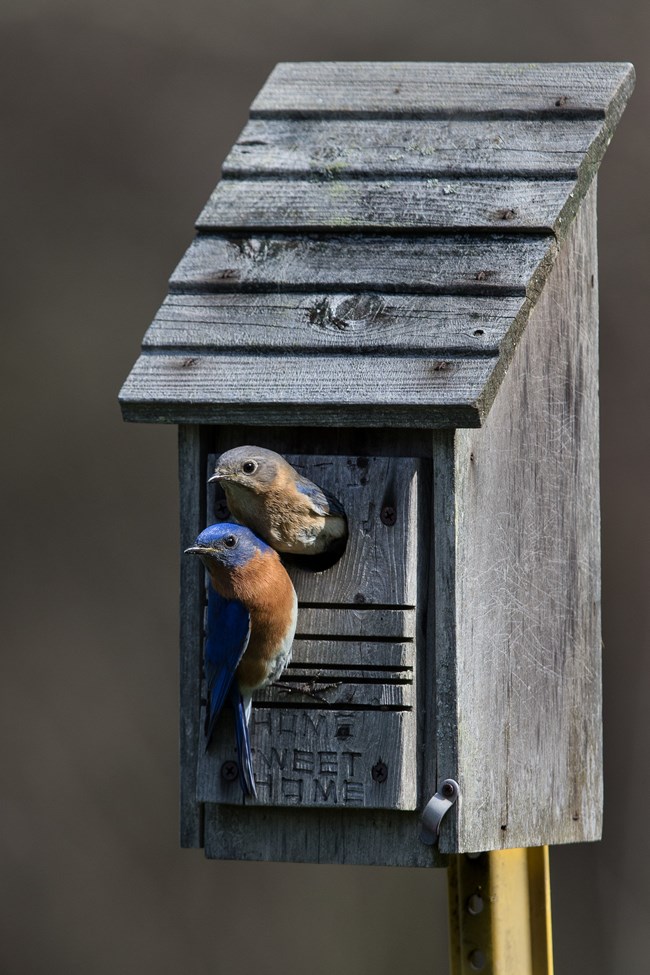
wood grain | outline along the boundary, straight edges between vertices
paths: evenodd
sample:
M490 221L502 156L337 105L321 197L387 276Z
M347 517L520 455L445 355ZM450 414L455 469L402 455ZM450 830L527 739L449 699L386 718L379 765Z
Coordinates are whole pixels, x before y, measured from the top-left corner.
M446 866L446 859L434 848L419 842L420 814L400 811L328 808L247 807L209 804L206 808L206 857L254 861L265 860L316 863L422 867Z
M634 69L630 64L607 62L544 64L508 64L395 62L302 62L278 64L251 106L251 117L362 117L371 116L432 118L471 117L491 118L516 117L600 117L615 113L626 100L634 84Z
M297 628L297 636L327 639L328 635L353 639L373 640L380 639L413 639L415 635L415 624L413 611L409 609L398 609L384 608L380 609L344 607L303 607L299 608Z
M600 120L576 119L494 120L449 120L441 121L385 120L263 119L257 118L249 121L223 165L223 177L242 179L257 176L293 178L326 177L333 179L348 177L387 177L398 175L411 177L510 176L535 178L576 177L585 155L598 136L602 125Z
M254 708L250 724L254 769L258 793L258 800L247 799L244 806L338 807L342 809L414 809L417 801L417 783L412 764L415 753L414 722L411 714L404 711L345 710L343 705L338 710L300 709L273 709L260 706ZM217 729L216 740L209 753L200 755L198 774L198 794L204 801L244 805L239 783L226 781L221 773L222 763L236 760L231 714L226 714ZM382 765L380 777L372 770Z
M475 237L460 234L408 237L319 236L315 237L259 235L240 237L201 235L192 243L170 279L171 291L221 292L256 291L269 292L265 299L274 303L283 292L361 291L413 294L526 295L532 277L554 249L554 239L550 236L518 236L506 232L497 236Z
M272 422L292 424L311 422L373 426L430 426L479 425L482 418L477 404L497 361L496 355L477 358L405 358L346 356L284 356L274 360L272 370L264 358L253 356L146 354L139 358L120 396L124 414L153 422Z
M197 746L199 735L200 683L202 674L204 589L202 568L195 560L181 557L180 564L181 603L180 610L180 791L180 841L182 847L199 847L203 845L203 809L196 799ZM202 475L205 463L205 452L201 430L196 427L181 425L179 429L179 453L180 535L181 551L193 543L199 530L203 527L205 515L205 494Z
M514 319L524 310L524 297L479 297L439 295L392 295L372 293L245 294L174 294L167 297L143 340L143 348L193 351L230 350L272 353L288 349L294 352L333 350L373 353L426 352L439 353L474 353L497 352Z
M453 564L445 570L453 591L445 605L455 604L455 638L439 644L440 686L456 696L440 714L439 748L449 764L456 757L462 802L458 808L458 846L450 833L442 834L442 850L479 850L592 840L600 837L602 797L598 460L596 230L594 186L589 193L539 301L486 423L480 433L457 431L454 436L453 469L447 475L455 485Z
M222 180L216 187L196 223L197 229L204 231L226 229L244 232L259 230L302 232L380 231L455 230L556 233L567 202L576 191L575 180L478 179L376 180L357 179L351 180L259 179Z

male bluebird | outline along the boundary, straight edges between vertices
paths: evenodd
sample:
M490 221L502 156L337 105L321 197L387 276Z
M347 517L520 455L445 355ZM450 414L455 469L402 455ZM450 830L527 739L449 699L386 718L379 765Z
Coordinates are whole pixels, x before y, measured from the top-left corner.
M300 474L280 455L270 450L254 446L241 446L225 452L218 458L214 475L208 480L222 483L233 519L249 527L279 552L310 556L331 553L337 557L342 554L348 535L347 521L344 509L336 498Z
M248 727L253 693L279 677L290 660L297 615L297 597L290 579L276 552L259 539L247 527L222 522L205 529L186 553L199 555L210 576L204 663L208 694L208 715L206 725L206 750L210 744L218 716L227 698L231 700L235 713L235 724L241 788L244 794L256 797L256 792Z

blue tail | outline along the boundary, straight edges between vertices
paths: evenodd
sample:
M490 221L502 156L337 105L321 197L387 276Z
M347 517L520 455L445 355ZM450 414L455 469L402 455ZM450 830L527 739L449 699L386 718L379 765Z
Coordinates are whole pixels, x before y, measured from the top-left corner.
M231 691L233 705L235 713L235 721L236 741L239 764L239 775L240 783L244 796L250 796L257 799L257 794L252 762L252 755L246 710L242 696L237 686L233 683Z

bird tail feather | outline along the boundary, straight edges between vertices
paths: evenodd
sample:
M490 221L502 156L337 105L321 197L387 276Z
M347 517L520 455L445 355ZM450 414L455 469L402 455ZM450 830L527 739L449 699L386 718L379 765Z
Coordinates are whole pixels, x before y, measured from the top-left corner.
M233 704L235 712L235 721L236 741L238 756L240 785L245 796L250 796L256 799L257 795L253 766L248 723L251 707L250 698L245 702L238 688L233 685Z

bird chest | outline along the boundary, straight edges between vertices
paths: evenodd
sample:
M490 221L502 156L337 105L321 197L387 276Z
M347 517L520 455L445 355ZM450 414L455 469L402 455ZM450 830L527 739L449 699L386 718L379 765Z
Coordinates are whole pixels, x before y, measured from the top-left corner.
M188 547L205 526L232 519L224 493L209 479L222 452L247 443L278 451L303 475L340 499L350 530L345 552L328 568L286 560L299 604L292 659L280 676L254 694L249 728L257 796L242 798L232 712L223 710L209 750L203 734L207 696L203 666L207 580L198 559L183 558L181 570L181 833L184 846L204 845L208 857L436 866L442 854L595 839L600 835L602 798L597 356L596 170L631 90L634 75L628 65L279 64L253 104L250 121L224 165L224 175L198 219L198 234L171 278L171 291L145 337L143 351L120 395L125 418L180 424L181 546Z

